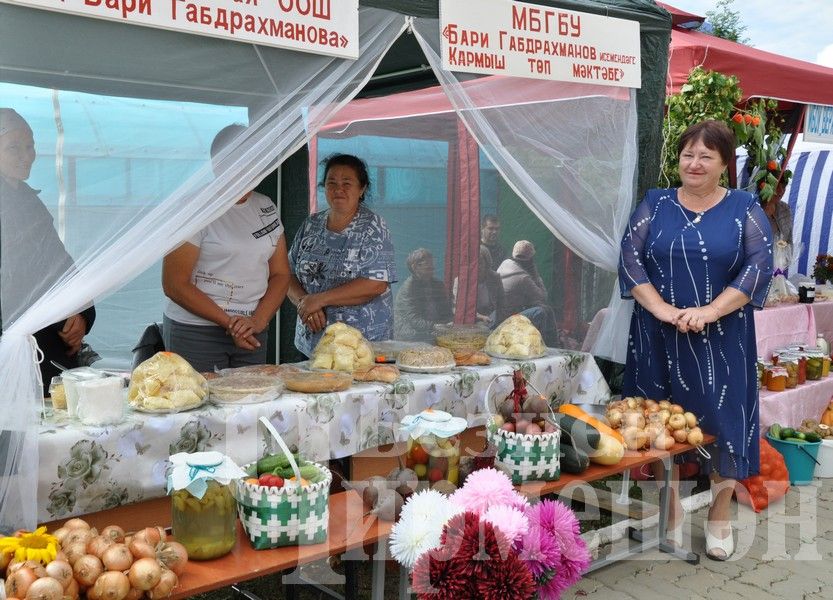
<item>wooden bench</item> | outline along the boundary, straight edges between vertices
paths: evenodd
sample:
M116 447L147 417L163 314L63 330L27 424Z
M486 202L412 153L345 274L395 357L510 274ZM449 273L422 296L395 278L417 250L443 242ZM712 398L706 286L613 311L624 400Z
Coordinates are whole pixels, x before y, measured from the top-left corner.
M299 566L352 550L359 550L363 556L364 546L383 542L390 532L393 523L381 521L371 516L366 517L361 499L357 493L350 491L331 494L329 502L329 532L327 541L322 544L284 547L266 550L253 549L238 520L238 542L230 554L208 561L190 561L171 597L175 600L214 590L252 579L292 570ZM164 497L82 516L92 526L100 529L111 524L119 525L128 531L155 525L169 527L171 520L170 497ZM381 584L380 595L384 591L384 563L374 559L373 580ZM354 577L347 576L345 598L355 597L358 587ZM287 598L294 597L296 585L287 584L286 589ZM50 531L61 526L65 519L47 524Z
M653 449L639 452L628 451L620 462L613 466L592 465L583 473L575 475L562 473L558 480L549 482L532 482L517 486L518 490L531 499L538 499L547 495L572 493L576 490L581 490L583 501L623 516L639 520L658 514L658 525L656 535L647 539L641 532L630 527L628 536L638 544L595 559L587 572L593 571L613 562L629 558L655 548L693 564L699 563L699 555L671 545L666 542L668 519L668 498L665 492L672 476L671 465L675 456L695 451L696 446L677 443L668 451ZM611 494L591 487L588 483L621 474L625 485L631 469L651 465L660 461L667 467L665 471L666 477L658 506L635 501L619 505ZM393 468L399 465L398 457L404 455L406 444L399 443L361 452L351 457L351 474L354 479L361 480L373 475L386 474ZM482 452L485 445L485 431L483 427L467 429L462 435L461 452L475 454ZM704 435L704 447L717 440L711 435Z

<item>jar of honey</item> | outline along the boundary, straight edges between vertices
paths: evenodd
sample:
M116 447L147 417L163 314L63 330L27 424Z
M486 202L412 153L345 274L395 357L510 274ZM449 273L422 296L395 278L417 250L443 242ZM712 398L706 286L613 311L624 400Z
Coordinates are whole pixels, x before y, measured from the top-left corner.
M768 373L766 377L766 385L768 390L775 392L783 391L786 390L788 374L786 367L775 365L767 369Z

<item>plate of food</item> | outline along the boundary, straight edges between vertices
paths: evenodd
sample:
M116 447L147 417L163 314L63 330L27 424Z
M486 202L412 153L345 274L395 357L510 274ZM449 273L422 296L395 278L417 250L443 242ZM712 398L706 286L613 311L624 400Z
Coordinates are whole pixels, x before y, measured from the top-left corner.
M208 381L209 397L212 402L223 404L255 404L273 400L278 398L285 387L282 379L276 376L262 375L250 372L240 372L212 379Z
M370 342L374 357L376 363L395 363L399 354L405 350L420 347L431 346L424 342L418 342L395 340L383 340Z
M540 358L546 356L546 351L541 352L529 355L511 354L507 354L490 351L487 348L486 353L493 358L508 360L528 360Z
M511 316L501 323L489 336L484 349L486 353L493 357L512 360L539 358L546 354L546 347L540 333L528 318L519 314Z
M286 389L293 392L306 393L327 393L343 391L347 389L352 385L353 379L352 373L332 370L314 370L312 371L300 371L293 373L287 373L283 378Z
M421 347L413 348L405 350L399 353L396 364L399 369L405 372L430 374L446 372L455 367L456 363L452 352L446 348L425 345Z
M205 378L192 368L190 364L177 354L170 352L160 352L138 365L133 372L128 393L128 402L134 410L156 414L170 414L198 408L204 404L208 397L208 384Z
M157 407L153 407L145 405L130 405L133 410L137 412L152 414L174 414L199 408L205 404L205 399L198 404L194 405L171 405L167 407L161 406Z

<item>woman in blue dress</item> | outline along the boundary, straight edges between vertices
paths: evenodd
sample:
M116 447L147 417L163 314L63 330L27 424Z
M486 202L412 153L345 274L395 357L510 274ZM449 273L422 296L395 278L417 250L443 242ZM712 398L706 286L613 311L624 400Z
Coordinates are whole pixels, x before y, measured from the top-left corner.
M713 499L705 528L707 553L712 559L725 560L732 554L731 500L735 482L759 472L758 392L753 308L763 308L772 275L772 236L768 220L753 194L720 186L720 178L729 161L734 159L735 138L724 122L704 121L688 128L678 144L680 188L650 190L634 212L621 245L619 275L622 297L636 300L631 322L623 394L658 399L669 398L697 415L703 430L717 436L712 483ZM677 494L673 494L669 538L679 545L682 540L683 513Z
M393 335L393 316L390 284L396 281L393 244L384 220L364 206L363 201L370 183L366 165L361 159L351 155L339 154L326 159L323 185L329 208L308 217L295 237L289 255L292 274L288 296L297 307L298 315L296 326L295 346L309 357L327 325L340 321L360 330L368 340L392 339Z

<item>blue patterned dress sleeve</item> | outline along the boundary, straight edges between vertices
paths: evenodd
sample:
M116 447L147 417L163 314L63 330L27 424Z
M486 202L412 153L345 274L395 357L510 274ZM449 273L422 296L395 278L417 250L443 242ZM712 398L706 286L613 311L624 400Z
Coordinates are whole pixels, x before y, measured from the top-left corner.
M635 210L630 219L628 229L621 240L621 250L618 271L621 297L625 299L633 299L630 290L638 285L650 282L644 263L644 248L650 229L651 204L647 193Z
M772 233L768 218L755 199L747 208L743 242L745 259L743 267L729 286L739 290L751 298L750 303L756 308L763 308L768 294L773 272Z

